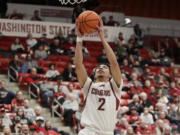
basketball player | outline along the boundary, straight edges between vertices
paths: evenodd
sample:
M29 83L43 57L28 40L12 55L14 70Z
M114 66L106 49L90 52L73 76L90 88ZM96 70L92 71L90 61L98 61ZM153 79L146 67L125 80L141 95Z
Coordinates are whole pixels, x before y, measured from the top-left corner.
M106 41L104 37L104 32L103 28L102 19L100 22L100 26L97 26L98 29L98 33L102 43L109 62L110 64L110 68L109 66L105 64L101 64L96 67L94 74L95 81L93 82L87 75L87 73L83 64L82 43L82 39L83 35L78 31L78 26L76 26L77 28L77 41L75 53L75 61L77 77L85 97L85 105L84 109L82 113L81 121L81 125L85 128L79 132L79 135L113 135L113 130L114 132L115 127L117 112L119 105L120 94L122 87L123 83L119 66L115 55L109 44Z

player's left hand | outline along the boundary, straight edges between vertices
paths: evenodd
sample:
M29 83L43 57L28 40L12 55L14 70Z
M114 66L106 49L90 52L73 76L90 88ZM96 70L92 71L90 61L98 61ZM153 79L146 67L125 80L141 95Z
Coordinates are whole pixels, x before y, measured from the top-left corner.
M99 18L100 24L96 26L98 31L99 36L101 40L104 40L104 35L103 22L101 18Z

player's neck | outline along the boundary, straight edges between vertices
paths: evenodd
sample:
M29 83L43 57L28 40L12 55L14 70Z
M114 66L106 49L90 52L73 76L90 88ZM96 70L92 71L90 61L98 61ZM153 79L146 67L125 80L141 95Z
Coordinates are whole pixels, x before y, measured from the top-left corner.
M95 82L108 82L109 80L109 79L102 77L98 77Z

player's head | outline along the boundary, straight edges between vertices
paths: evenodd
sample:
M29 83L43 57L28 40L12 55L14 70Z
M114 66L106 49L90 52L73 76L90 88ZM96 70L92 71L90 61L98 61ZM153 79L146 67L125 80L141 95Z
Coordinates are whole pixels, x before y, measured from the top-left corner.
M103 81L108 80L111 78L111 74L110 67L108 64L100 64L98 65L97 65L94 72L94 76L95 80L99 80L97 79L101 80L105 80Z

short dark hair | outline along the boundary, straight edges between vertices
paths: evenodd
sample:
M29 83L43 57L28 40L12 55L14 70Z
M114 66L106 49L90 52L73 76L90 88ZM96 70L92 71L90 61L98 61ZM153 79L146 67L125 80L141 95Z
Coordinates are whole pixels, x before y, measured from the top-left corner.
M101 65L105 65L109 68L110 74L112 74L111 71L109 63L100 63L93 69L95 69L93 73L94 78L95 77L95 73L98 66L99 67Z

